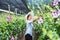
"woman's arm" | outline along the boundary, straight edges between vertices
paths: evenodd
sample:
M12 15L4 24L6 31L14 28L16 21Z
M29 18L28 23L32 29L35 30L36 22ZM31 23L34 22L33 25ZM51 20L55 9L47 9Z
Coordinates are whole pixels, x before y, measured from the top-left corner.
M33 19L32 21L34 22L40 18L35 18L37 19Z

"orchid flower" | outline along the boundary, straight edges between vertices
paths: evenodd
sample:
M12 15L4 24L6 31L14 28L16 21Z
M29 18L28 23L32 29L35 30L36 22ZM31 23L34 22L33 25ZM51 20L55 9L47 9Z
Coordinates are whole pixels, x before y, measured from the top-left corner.
M14 37L12 35L11 40L14 40Z
M9 22L13 19L11 18L13 17L9 16L5 19Z
M58 4L57 0L53 0L52 3L53 8L54 7Z
M39 18L38 20L38 24L39 24L43 23L44 19L45 18Z
M54 11L51 13L53 18L57 18L58 16L58 12L56 11Z

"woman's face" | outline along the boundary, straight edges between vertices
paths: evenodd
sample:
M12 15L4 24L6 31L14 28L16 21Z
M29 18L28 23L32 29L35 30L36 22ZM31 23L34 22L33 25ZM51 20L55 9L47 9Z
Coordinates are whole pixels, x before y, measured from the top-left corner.
M33 19L32 18L31 14L28 19L29 20Z

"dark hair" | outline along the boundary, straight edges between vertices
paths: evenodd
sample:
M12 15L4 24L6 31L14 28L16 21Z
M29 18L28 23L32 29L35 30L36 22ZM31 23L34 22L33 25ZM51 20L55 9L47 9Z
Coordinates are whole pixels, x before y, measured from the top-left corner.
M27 21L30 15L31 17L31 15L30 13L27 17Z

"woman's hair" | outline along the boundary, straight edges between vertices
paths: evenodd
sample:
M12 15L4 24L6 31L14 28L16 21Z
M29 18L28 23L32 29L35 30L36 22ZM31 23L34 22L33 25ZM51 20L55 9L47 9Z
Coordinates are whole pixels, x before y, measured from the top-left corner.
M31 15L30 13L27 17L27 21L30 15L31 17Z

